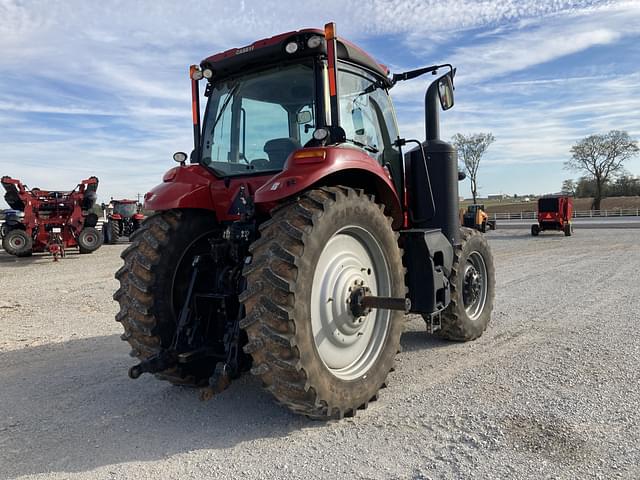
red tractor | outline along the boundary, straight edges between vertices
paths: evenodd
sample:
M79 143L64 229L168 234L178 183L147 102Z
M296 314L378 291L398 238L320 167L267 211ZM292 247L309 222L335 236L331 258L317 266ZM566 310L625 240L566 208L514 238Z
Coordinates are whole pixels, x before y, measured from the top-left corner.
M480 337L490 320L494 296L494 265L488 243L480 232L459 226L457 154L453 147L439 138L439 109L453 107L453 66L436 65L394 75L353 44L336 36L334 23L324 28L290 32L211 56L190 68L194 145L188 166L185 152L173 155L180 165L167 171L161 183L145 195L145 207L155 211L133 236L131 245L121 254L125 265L115 274L121 285L113 297L121 304L117 318L138 362L128 373L134 379L147 372L175 384L201 387L204 399L222 390L242 372L249 370L281 404L309 417L323 419L351 415L377 398L398 353L406 312L423 316L429 332L446 339L465 341ZM399 137L389 92L396 83L427 73L438 75L426 90L426 143ZM201 126L199 83L203 82L206 107Z
M107 208L107 221L103 226L104 241L108 244L116 244L121 237L130 237L139 228L144 216L139 210L137 201L124 199L122 200L112 200Z
M4 198L11 208L22 213L11 215L11 221L6 222L2 240L2 245L6 252L19 257L29 256L34 252L49 252L54 255L54 259L65 254L66 249L78 246L80 253L91 253L102 245L102 237L95 227L99 216L90 211L95 203L98 180L95 176L84 180L73 191L48 191L35 188L30 189L19 180L4 175L0 180L6 191Z
M573 200L571 196L546 196L538 199L538 213L537 215L538 223L531 226L531 236L538 236L541 231L550 230L560 231L564 232L565 236L571 236L573 231L571 220L573 212Z

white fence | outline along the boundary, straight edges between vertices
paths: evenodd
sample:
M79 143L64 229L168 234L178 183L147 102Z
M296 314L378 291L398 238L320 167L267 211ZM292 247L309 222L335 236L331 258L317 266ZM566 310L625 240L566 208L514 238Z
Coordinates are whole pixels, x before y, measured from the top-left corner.
M106 222L101 218L99 218L97 222L96 227L99 231L100 230L102 229L102 225ZM4 222L4 220L0 220L0 227Z
M640 216L640 208L634 209L597 210L581 211L573 211L573 218L615 217L632 216ZM489 214L489 217L494 220L534 219L537 218L537 211L520 211L522 212L500 213L493 213Z
M634 209L597 210L581 211L573 211L573 218L623 217L634 216L640 216L640 208ZM529 219L537 219L537 211L522 211L520 212L494 213L489 213L489 218L493 220L506 220ZM96 226L100 230L105 220L100 216ZM0 226L4 222L0 219Z

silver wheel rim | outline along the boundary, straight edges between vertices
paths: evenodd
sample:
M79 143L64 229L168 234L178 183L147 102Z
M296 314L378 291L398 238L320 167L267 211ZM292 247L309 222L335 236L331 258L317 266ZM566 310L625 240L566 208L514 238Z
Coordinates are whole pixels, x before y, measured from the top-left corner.
M22 237L18 236L12 236L9 240L9 244L11 248L15 250L19 250L20 248L24 247L25 243L26 243Z
M327 243L321 253L315 269L311 293L311 320L315 346L321 360L333 375L344 380L351 380L362 377L376 361L381 353L388 333L391 315L391 311L374 309L362 316L356 318L352 313L349 302L353 288L369 288L371 295L391 296L391 281L388 265L381 247L375 238L368 231L356 226L347 226L336 232Z
M83 236L83 240L87 247L92 247L96 245L98 241L98 236L92 233L85 233Z
M488 287L487 278L487 268L483 257L478 251L472 251L469 255L465 264L463 274L463 301L466 313L470 320L475 320L480 317L484 309L486 303Z

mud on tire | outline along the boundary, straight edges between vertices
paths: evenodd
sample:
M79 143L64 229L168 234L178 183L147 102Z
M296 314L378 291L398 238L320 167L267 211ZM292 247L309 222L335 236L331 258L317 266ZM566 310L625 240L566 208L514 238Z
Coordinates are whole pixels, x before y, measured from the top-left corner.
M337 418L354 414L357 408L366 408L369 401L376 399L378 390L383 387L399 347L403 324L403 312L374 309L365 320L377 336L370 335L361 357L354 361L352 375L344 374L346 370L328 364L332 362L326 353L328 347L316 341L320 310L330 303L340 312L345 299L338 291L335 298L324 299L318 292L321 285L332 285L336 283L318 281L329 274L317 266L325 250L338 235L357 235L360 230L368 232L378 245L386 270L378 272L380 263L373 262L379 296L405 297L404 272L396 234L391 228L391 219L385 215L383 206L376 203L373 197L349 188L335 187L313 190L305 193L295 201L272 211L272 218L260 227L260 237L250 248L254 259L244 270L248 289L240 296L247 313L241 324L249 338L245 351L253 356L252 373L260 377L267 390L273 394L278 402L296 412L318 419ZM341 268L356 275L358 269L349 270L351 260L346 258ZM364 369L356 369L360 358L368 360ZM326 342L337 342L330 334L323 337ZM344 316L333 317L337 326ZM384 288L385 283L377 278L388 278L388 285ZM345 248L347 258L354 249ZM380 345L377 350L370 349L369 345ZM314 303L319 294L322 300Z
M434 333L438 336L451 340L460 341L467 341L479 338L488 326L493 308L495 289L495 271L492 255L486 238L473 229L461 227L462 243L454 249L454 260L450 279L451 285L451 301L448 307L441 313L441 328ZM479 275L478 280L484 282L486 289L481 292L474 292L475 285L473 281L475 274ZM475 293L479 293L481 297L476 300Z
M140 228L130 236L131 244L120 254L125 263L114 275L121 285L113 296L120 306L116 319L125 328L121 338L129 343L132 349L130 355L142 361L156 354L171 344L176 327L176 318L180 305L174 305L174 298L179 298L181 294L173 291L174 277L179 274L185 252L199 241L203 241L205 250L209 248L206 239L218 228L213 216L193 211L172 210L153 214L143 221ZM177 385L202 386L206 383L216 363L208 361L170 368L154 376ZM187 262L190 266L191 257Z

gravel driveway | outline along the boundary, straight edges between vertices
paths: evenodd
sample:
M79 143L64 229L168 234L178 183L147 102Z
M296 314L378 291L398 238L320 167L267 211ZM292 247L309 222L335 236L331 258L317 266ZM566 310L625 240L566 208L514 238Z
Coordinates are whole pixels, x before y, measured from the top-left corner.
M104 246L92 256L72 254L56 264L43 255L21 260L0 252L0 478L76 479L383 478L513 478L640 478L640 343L638 333L640 306L640 233L636 230L577 230L572 238L550 233L534 239L524 230L495 231L488 235L495 256L498 285L493 319L485 335L475 342L458 345L429 338L420 319L410 316L402 342L404 349L381 399L351 419L321 423L296 416L277 406L254 379L246 375L210 402L200 402L195 391L174 387L146 375L135 381L128 379L126 370L133 364L114 318L117 308L110 296L117 286L112 274L120 265L119 253L125 246Z

